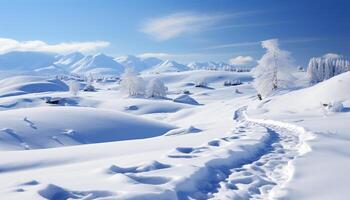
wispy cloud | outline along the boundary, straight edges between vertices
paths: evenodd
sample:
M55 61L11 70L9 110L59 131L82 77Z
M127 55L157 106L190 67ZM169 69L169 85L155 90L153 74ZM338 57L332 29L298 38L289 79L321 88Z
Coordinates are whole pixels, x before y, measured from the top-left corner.
M152 57L156 57L165 60L175 60L183 63L187 63L195 61L207 61L211 60L215 61L222 60L227 60L231 55L232 57L232 53L203 53L199 52L181 53L174 53L154 52L146 52L148 53L143 53L138 55L138 56L143 58Z
M211 27L222 20L232 16L233 15L226 15L222 14L210 15L203 14L191 12L183 12L181 13L176 13L169 15L163 17L150 19L144 22L141 27L140 31L145 33L149 35L158 41L163 41L171 39L187 33L199 32L204 29Z
M94 51L98 49L106 47L110 45L110 43L106 41L100 41L78 42L67 42L55 44L48 44L45 42L39 40L19 41L13 39L5 38L0 38L0 53L4 53L12 51L39 51L43 52L64 53L68 53L76 51L83 52L87 52Z
M278 25L283 24L292 23L289 21L276 21L274 22L261 22L253 23L237 24L233 24L218 26L213 27L209 29L209 31L225 29L238 28L249 28L262 27Z
M203 48L207 50L214 49L228 48L235 47L251 46L255 46L260 44L260 42L242 42L238 43L234 43L219 45L217 45L205 48Z
M253 62L254 60L254 58L250 56L236 56L238 57L231 58L229 61L230 64L235 65L245 65Z
M204 50L209 50L227 48L237 47L254 46L259 46L261 45L261 41L256 41L254 42L244 42L225 44L212 46L204 48ZM322 41L326 39L322 38L296 38L294 39L290 39L280 40L280 43L290 43L288 44L295 43L304 43Z

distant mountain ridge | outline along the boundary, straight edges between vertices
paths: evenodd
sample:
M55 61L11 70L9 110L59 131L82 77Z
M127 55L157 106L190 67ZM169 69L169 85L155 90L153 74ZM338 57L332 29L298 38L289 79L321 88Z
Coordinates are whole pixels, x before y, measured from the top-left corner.
M148 70L147 71L152 73L156 73L173 72L178 72L192 70L188 66L181 64L171 60L167 60L163 62L162 62Z
M119 63L115 61L114 62L114 58L101 53L98 54L86 56L80 60L74 63L71 67L73 73L82 74L104 74L108 73L113 74L119 74L123 72L124 71L124 67Z
M154 57L145 58L133 56L134 55L129 55L125 56L122 56L114 59L116 61L121 64L125 67L129 67L134 69L136 72L140 72L151 68L156 65L157 65L162 62L163 62L162 60Z
M100 53L93 55L84 55L79 52L75 52L63 55L41 52L19 51L14 51L0 55L0 71L13 71L21 73L32 74L30 73L49 75L66 74L73 73L77 74L112 75L120 75L127 68L132 68L137 72L159 73L172 72L177 72L202 69L209 70L229 70L236 67L235 66L222 62L215 62L211 61L207 62L193 62L186 65L177 62L173 60L166 60L164 61L155 57L140 57L132 55L121 56L116 58Z

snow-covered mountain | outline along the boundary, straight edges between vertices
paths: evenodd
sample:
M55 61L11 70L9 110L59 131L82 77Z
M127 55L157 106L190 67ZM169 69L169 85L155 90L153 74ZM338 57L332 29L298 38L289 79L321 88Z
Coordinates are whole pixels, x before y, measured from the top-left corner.
M157 65L163 62L164 61L160 59L155 57L140 57L140 59L145 65L149 67L149 68Z
M59 60L58 60L54 63L57 67L58 66L66 68L69 68L77 62L84 58L84 55L82 53L78 52L74 52L69 54L61 56Z
M101 53L99 54L86 56L71 66L71 68L74 70L71 72L80 74L82 73L89 74L119 74L123 72L124 70L124 66L114 60L114 58Z
M40 52L34 52L26 51L28 52L16 51L15 51L3 54L0 55L0 70L7 70L26 71L30 71L35 69L49 66L53 64L57 58L56 59L56 54Z
M126 55L128 56L122 56L114 59L116 61L121 64L125 67L130 67L134 69L135 71L140 72L149 69L154 66L162 62L160 59L152 57L146 58L142 58L131 55Z
M15 71L20 73L31 74L54 75L58 74L75 73L104 74L119 74L123 72L124 68L122 65L115 61L113 57L107 56L103 54L89 55L85 56L79 52L75 52L70 54L65 55L61 55L49 53L39 52L23 52L15 51L0 55L0 71Z
M192 70L188 66L181 64L171 60L167 60L151 68L148 72L153 73L173 72L178 72Z
M166 60L164 61L155 57L146 57L130 55L114 58L101 53L94 55L88 55L86 56L79 52L75 52L65 55L40 52L12 52L0 55L0 71L10 71L10 70L21 73L26 72L24 74L51 75L75 73L80 74L110 75L121 74L127 66L132 68L137 72L159 73L168 72L173 72L186 71L195 69L216 70L225 70L230 71L237 68L235 66L222 62L216 62L212 61L206 62L193 62L187 65L184 65L172 60Z

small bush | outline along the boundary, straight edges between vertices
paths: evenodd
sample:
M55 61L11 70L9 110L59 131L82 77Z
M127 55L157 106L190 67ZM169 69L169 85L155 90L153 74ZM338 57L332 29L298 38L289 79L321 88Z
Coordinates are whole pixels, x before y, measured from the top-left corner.
M243 83L239 80L228 80L224 82L224 86L235 86L240 85Z
M200 87L207 88L208 87L208 83L204 81L198 81L200 82L196 83L195 87Z
M330 102L327 106L327 110L331 112L342 112L344 109L343 103L339 101L333 101L335 102Z

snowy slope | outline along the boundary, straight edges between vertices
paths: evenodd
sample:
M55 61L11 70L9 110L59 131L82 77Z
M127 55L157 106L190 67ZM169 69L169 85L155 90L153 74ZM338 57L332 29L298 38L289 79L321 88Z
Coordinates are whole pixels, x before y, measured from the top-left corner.
M350 71L339 75L317 84L311 87L290 92L286 94L276 95L262 102L256 102L249 106L249 110L248 114L260 119L271 119L285 122L305 128L311 135L312 140L307 142L309 152L300 159L296 159L293 163L293 171L291 179L284 187L284 193L280 194L278 199L319 199L323 200L332 199L343 200L348 199L349 193L347 186L350 184L348 172L350 149L349 150L350 140L349 134L350 126L350 97L349 93L350 75ZM327 104L335 101L339 101L343 103L344 107L343 111L338 113L327 110L322 104Z
M350 99L350 93L348 92L350 83L350 72L346 72L330 79L307 88L290 92L281 96L277 96L264 104L263 107L269 112L278 112L282 111L287 113L288 112L300 112L305 113L309 112L312 114L318 113L323 114L322 104L326 104L330 103L334 101L346 101Z
M124 67L122 65L115 61L113 57L110 57L103 54L95 54L97 55L92 55L86 56L71 66L71 68L74 70L71 72L79 74L83 73L86 74L98 74L96 75L103 74L119 74L123 72L124 71Z

